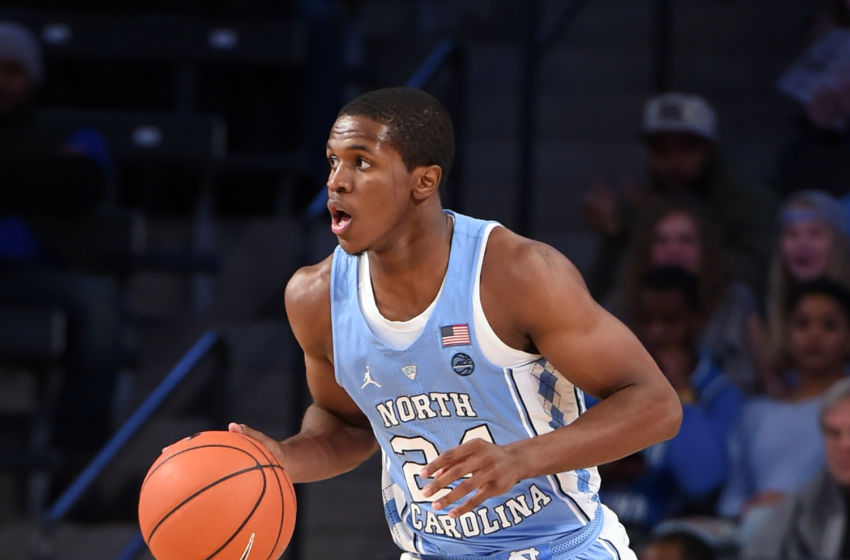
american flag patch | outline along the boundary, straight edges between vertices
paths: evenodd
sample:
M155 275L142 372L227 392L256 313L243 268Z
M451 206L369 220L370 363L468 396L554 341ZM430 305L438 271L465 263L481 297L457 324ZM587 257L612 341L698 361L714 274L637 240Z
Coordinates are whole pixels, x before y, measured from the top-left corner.
M459 324L457 325L444 326L440 328L441 342L443 347L462 345L470 345L471 343L468 324Z

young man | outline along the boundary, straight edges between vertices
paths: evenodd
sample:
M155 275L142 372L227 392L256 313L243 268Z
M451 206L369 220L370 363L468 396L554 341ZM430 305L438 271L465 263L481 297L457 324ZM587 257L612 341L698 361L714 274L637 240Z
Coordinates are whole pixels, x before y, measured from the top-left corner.
M450 170L454 149L452 122L442 105L430 95L408 87L369 91L342 108L327 141L329 211L339 248L321 263L300 269L288 283L285 300L291 327L304 352L308 384L313 398L298 434L280 443L246 426L231 424L230 429L251 435L273 450L295 483L320 480L351 470L381 447L386 468L382 490L391 534L408 559L459 557L503 559L634 558L616 516L599 503L596 466L675 435L682 411L675 393L634 335L593 301L573 265L552 248L521 237L499 226L442 210L438 189ZM585 413L582 390L602 400Z

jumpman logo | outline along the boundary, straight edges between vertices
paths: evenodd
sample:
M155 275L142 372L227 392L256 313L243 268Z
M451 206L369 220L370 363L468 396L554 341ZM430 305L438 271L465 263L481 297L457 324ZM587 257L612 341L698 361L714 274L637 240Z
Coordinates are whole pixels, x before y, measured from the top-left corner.
M361 389L364 389L368 384L373 384L379 388L381 388L381 385L379 383L372 379L368 365L367 364L364 376L364 381L362 385L361 384Z

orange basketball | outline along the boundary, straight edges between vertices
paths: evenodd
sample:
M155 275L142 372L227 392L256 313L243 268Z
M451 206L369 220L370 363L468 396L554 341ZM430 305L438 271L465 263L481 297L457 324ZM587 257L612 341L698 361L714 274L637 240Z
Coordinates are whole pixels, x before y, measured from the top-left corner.
M142 484L138 510L141 533L156 560L224 559L229 560L276 560L282 555L292 536L296 518L296 497L289 477L277 460L262 444L244 435L225 431L207 431L185 438L166 448L150 468Z

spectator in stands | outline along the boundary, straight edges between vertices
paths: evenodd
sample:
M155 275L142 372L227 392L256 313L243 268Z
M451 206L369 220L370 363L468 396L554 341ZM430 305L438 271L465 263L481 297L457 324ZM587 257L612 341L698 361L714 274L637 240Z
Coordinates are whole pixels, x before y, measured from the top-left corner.
M715 549L703 539L691 532L681 530L653 535L640 551L639 560L715 560L718 556Z
M63 310L67 316L66 352L63 365L63 381L54 415L55 445L62 454L62 473L71 477L105 440L110 430L110 400L120 361L121 313L121 296L113 280L70 268L72 264L57 258L55 239L51 237L51 220L76 216L85 220L103 197L106 173L103 142L96 134L80 131L65 139L54 134L40 122L36 108L37 92L44 78L42 61L38 42L26 28L15 23L0 22L0 169L4 170L0 196L0 306L44 306Z
M742 557L747 558L836 560L850 558L850 378L845 378L835 383L824 395L820 411L820 427L826 453L826 468L800 490L783 500L764 525L749 541L743 544Z
M745 405L729 440L730 473L717 508L723 517L741 519L741 534L745 539L764 522L765 517L785 495L795 492L815 475L823 465L823 448L818 426L818 411L826 392L836 381L846 378L850 348L850 292L842 285L831 280L822 278L797 286L791 293L787 304L788 320L786 327L785 342L791 363L793 383L789 392L781 398L755 397Z
M683 420L678 434L672 439L649 448L640 453L600 467L605 484L602 489L603 498L618 514L622 522L637 534L641 534L666 518L688 512L708 513L714 511L714 500L725 479L726 473L725 441L729 429L744 401L744 396L699 349L700 311L697 279L683 268L663 267L651 271L641 280L633 328L679 394L683 404Z
M773 236L776 201L773 192L765 187L747 182L734 175L718 155L716 117L712 108L702 97L677 93L666 93L652 98L645 104L642 132L649 153L650 189L630 187L623 200L619 200L612 187L597 180L585 197L585 214L590 227L602 237L602 243L589 276L589 284L596 299L603 299L617 273L624 247L631 232L634 216L648 197L691 196L704 207L709 218L718 225L722 244L731 253L731 269L733 277L744 281L760 290L764 280L771 240Z
M618 315L628 323L636 306L640 279L653 267L678 266L687 270L696 277L702 306L700 313L700 347L710 355L731 381L747 392L756 392L776 384L766 365L763 320L757 299L748 285L730 278L726 254L720 242L718 234L703 214L702 208L688 200L671 197L657 202L646 209L636 229L627 252L623 273L619 277L619 284L608 305Z
M790 196L783 204L779 216L780 232L772 258L767 296L768 354L771 367L778 372L788 367L788 357L784 355L785 307L789 293L795 285L823 276L829 277L850 289L850 240L840 207L832 196L820 191L801 191Z

